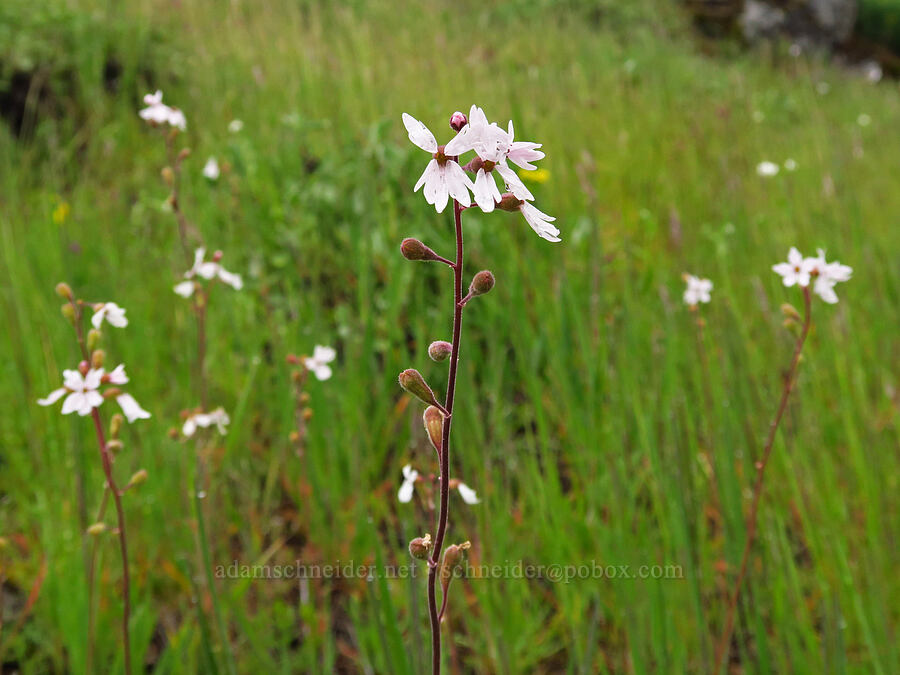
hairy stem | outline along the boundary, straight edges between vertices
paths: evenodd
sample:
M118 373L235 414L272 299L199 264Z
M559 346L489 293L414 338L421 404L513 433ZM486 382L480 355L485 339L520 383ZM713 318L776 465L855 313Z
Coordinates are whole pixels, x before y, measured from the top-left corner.
M747 519L745 542L739 572L728 605L725 626L717 646L713 673L718 675L728 654L738 601L742 585L746 575L749 558L757 527L758 511L763 485L764 473L772 451L775 435L786 408L789 396L792 390L801 353L810 328L811 318L811 298L809 288L804 286L805 315L801 333L797 340L789 370L785 382L777 412L771 423L761 460L756 463L756 475L750 512Z
M122 626L124 649L124 669L125 675L131 675L131 658L129 632L130 606L130 576L128 564L127 542L125 521L120 492L113 476L111 454L107 446L102 423L97 409L93 408L91 412L99 445L102 462L108 488L112 494L117 514L119 540L123 571L123 615Z
M440 626L441 618L438 613L436 598L436 577L448 520L449 494L449 447L453 405L455 392L463 307L462 300L463 240L460 204L454 200L454 214L456 237L456 259L453 265L454 275L454 310L453 333L448 382L445 406L448 415L444 418L440 458L440 509L438 517L438 524L429 571L428 584L428 599L432 639L432 675L439 675L441 664L441 645ZM446 596L441 604L446 606Z

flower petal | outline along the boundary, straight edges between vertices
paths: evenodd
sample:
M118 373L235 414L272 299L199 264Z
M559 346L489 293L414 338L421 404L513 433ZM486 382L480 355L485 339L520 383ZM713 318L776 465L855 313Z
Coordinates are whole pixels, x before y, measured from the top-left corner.
M65 395L69 391L65 388L60 388L51 392L46 398L38 399L37 403L42 406L48 406L53 404Z
M404 112L402 116L403 123L407 130L410 141L423 150L432 153L437 151L438 145L434 136L424 124L410 115Z

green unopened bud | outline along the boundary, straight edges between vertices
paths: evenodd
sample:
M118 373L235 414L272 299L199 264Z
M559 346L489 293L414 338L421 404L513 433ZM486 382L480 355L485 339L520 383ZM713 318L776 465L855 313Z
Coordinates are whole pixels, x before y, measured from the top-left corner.
M121 430L124 420L123 416L119 413L115 413L112 417L110 423L110 435L111 439L117 439Z
M792 305L788 303L781 304L781 311L785 319L793 320L798 322L802 321L801 315L799 313Z
M421 560L427 558L432 547L431 534L425 534L424 537L417 537L410 541L409 546L409 550L412 557Z
M87 528L87 533L93 536L97 536L101 534L106 531L107 527L105 523L101 522L98 522L91 525Z
M413 261L436 261L441 259L435 252L420 241L414 238L405 238L401 243L401 252L404 258Z
M431 359L437 362L445 361L452 354L452 344L445 341L436 341L429 344L428 353Z
M469 293L472 297L485 294L491 291L495 284L495 279L493 274L489 270L484 270L477 273L470 284Z
M97 349L92 352L91 357L91 367L94 369L99 369L103 367L105 358L105 351ZM90 332L94 332L93 330Z
M416 369L408 369L401 372L398 378L401 387L424 402L434 406L439 406L433 391L427 384L421 374Z
M139 485L147 481L148 473L145 469L141 469L134 474L129 481L128 487L133 487Z
M61 306L61 312L64 318L66 318L69 322L74 323L76 315L75 309L71 303L67 303Z
M463 557L464 551L468 550L472 545L467 541L461 544L448 546L444 553L440 573L442 589L446 592L453 574Z
M444 416L439 409L433 406L428 406L423 413L423 423L432 444L436 450L440 451L442 443L442 436L444 420Z
M117 439L113 439L106 442L106 447L110 452L116 453L120 452L124 448L122 441Z
M64 282L59 282L55 288L55 292L62 298L68 301L72 301L73 297L73 293L71 288L68 284Z
M8 545L8 540L4 537L0 537L0 550L1 550L5 549Z
M95 350L99 343L102 337L102 334L100 330L93 328L88 332L87 339L87 347L89 351Z

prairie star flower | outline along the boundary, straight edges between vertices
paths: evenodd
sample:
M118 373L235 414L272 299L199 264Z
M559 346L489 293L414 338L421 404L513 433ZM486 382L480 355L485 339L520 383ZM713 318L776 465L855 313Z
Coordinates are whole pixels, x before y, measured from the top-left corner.
M186 129L186 119L182 111L162 103L163 93L158 89L154 94L146 94L143 99L144 103L147 107L139 111L139 116L153 125L159 125L168 124L183 131Z
M552 242L560 242L560 230L551 224L556 219L541 211L530 203L517 198L511 193L505 193L498 202L498 206L503 210L511 212L520 211L529 225L540 237Z
M191 297L195 291L194 277L199 277L206 280L217 279L239 291L243 286L242 278L238 275L225 270L217 261L222 255L216 254L215 261L204 261L206 252L205 248L198 248L195 252L194 265L184 275L186 280L176 285L173 290L179 295L186 298Z
M456 161L450 158L452 154L447 152L445 146L439 146L432 132L422 123L406 113L402 113L402 118L411 142L420 148L432 154L432 158L414 187L414 192L424 185L423 193L428 203L435 206L437 213L443 212L451 196L463 206L468 207L472 202L468 191L474 188L472 182Z
M399 502L404 503L409 503L412 499L414 489L414 485L419 476L418 472L409 464L406 464L402 469L404 480L398 491L397 497Z
M789 287L794 285L798 285L802 287L807 287L810 282L810 276L811 258L804 259L796 247L791 247L788 256L788 262L779 263L771 267L773 271L782 276L784 286Z
M230 422L230 418L222 407L220 407L208 413L197 412L189 416L184 423L182 429L183 434L187 437L193 436L196 432L198 428L207 428L215 425L222 436L227 433L227 426Z
M695 306L701 303L710 303L710 293L713 287L712 282L708 279L702 279L692 275L686 275L685 280L687 285L683 295L683 299L685 303L691 306Z
M94 305L95 311L91 318L91 323L94 328L99 329L104 321L115 327L127 327L128 321L124 314L126 310L114 303L115 302L99 303L98 305Z
M332 369L327 364L333 361L336 357L336 352L333 348L319 345L316 345L312 356L304 359L305 366L308 370L312 371L318 380L323 381L329 379L332 375Z
M37 401L39 405L46 406L52 405L66 395L61 412L65 415L76 412L81 416L86 416L103 403L104 397L99 390L101 384L121 385L129 381L124 369L124 365L119 365L110 373L106 374L103 368L87 369L87 363L83 364L84 374L79 370L63 370L63 387L55 390L46 397ZM150 417L150 413L143 409L130 394L111 392L115 394L116 400L129 422Z
M838 302L838 298L833 289L837 283L848 281L852 274L852 268L836 261L831 263L826 262L824 249L818 249L816 258L806 258L810 275L814 280L813 291L829 304L834 304Z

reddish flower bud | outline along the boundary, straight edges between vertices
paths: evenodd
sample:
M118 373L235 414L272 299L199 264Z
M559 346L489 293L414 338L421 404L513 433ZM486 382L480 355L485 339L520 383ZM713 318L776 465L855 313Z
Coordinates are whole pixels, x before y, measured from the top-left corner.
M443 592L446 593L453 574L462 559L464 551L471 547L469 540L461 544L448 546L444 553L442 564L440 570L440 575Z
M404 258L413 261L437 261L442 259L434 251L415 238L405 238L401 243L401 252Z
M83 376L87 375L87 374L90 369L90 365L87 360L82 360L78 365L78 370Z
M449 122L451 129L458 132L465 126L469 123L465 114L459 111L455 111L452 115Z
M416 369L408 369L401 372L398 379L402 388L424 402L436 407L440 408L433 391L427 384L421 374Z
M436 341L429 344L428 353L431 359L437 362L445 361L452 354L452 344L445 341Z
M217 263L221 261L223 257L224 253L220 250L216 250L218 251L215 251L212 257L212 261Z
M470 284L469 293L472 297L485 294L491 291L495 284L495 279L493 274L490 271L484 270L477 273Z
M523 202L511 193L507 192L502 195L500 202L497 203L497 208L505 211L512 212L518 211Z
M433 406L428 406L423 414L423 423L430 440L436 451L440 451L442 443L442 435L443 431L444 417L440 410Z

